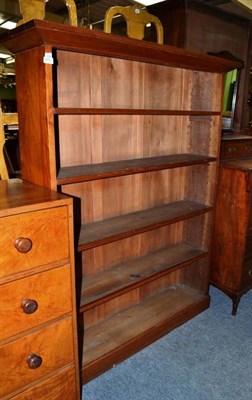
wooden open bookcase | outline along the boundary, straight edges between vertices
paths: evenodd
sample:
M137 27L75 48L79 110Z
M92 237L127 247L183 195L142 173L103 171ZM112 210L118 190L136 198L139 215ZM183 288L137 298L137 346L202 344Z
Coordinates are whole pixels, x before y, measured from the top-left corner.
M43 21L31 21L11 32L2 39L6 47L15 54L17 95L20 132L20 145L23 179L73 196L75 200L75 227L77 284L79 319L79 339L82 351L82 378L85 383L209 307L209 263L215 205L216 188L221 132L223 76L225 72L236 67L232 62L175 48Z

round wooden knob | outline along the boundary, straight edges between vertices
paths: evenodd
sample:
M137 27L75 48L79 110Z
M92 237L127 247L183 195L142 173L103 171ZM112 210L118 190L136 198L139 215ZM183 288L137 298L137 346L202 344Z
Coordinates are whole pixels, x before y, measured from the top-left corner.
M252 276L252 270L251 268L248 272L248 275L251 276Z
M37 304L36 300L28 299L24 299L21 304L22 310L23 308L24 313L28 314L32 314L35 313L38 308L38 302Z
M32 246L32 241L28 238L26 238L20 237L16 239L14 243L15 248L21 253L27 253L31 250Z
M35 354L32 354L27 357L27 362L30 369L35 369L40 367L42 363L42 358L39 356Z

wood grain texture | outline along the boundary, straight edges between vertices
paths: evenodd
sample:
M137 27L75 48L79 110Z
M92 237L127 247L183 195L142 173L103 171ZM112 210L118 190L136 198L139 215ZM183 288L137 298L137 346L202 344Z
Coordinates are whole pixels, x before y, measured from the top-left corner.
M242 158L243 157L233 160L226 160L222 161L223 168L224 167L225 167L229 169L235 169L233 170L239 169L237 170L242 171L250 173L252 172L252 162L250 157L248 158L246 157ZM249 175L246 181L248 191L250 188L250 184Z
M137 287L168 273L173 269L177 268L181 268L195 260L206 256L206 252L199 248L195 248L185 243L180 243L149 254L145 256L122 263L112 268L83 279L82 291L81 310L86 310L125 292Z
M201 181L217 175L213 173L216 167L216 163L212 168L208 166L183 167L141 174L137 174L122 176L106 179L90 181L63 186L62 190L66 193L82 199L80 206L80 220L83 225L123 215L130 213L180 201L187 199L200 203L206 203L211 206L214 199L212 193L210 197L209 191L215 187L212 181L202 190ZM201 190L189 190L195 186Z
M70 266L68 265L63 267L54 269L43 273L34 275L11 283L0 286L0 306L1 310L0 331L0 340L2 340L20 333L64 315L72 310L71 297ZM32 314L26 315L20 305L24 299L34 299L38 304L38 309ZM11 321L11 324L6 324L7 319ZM64 285L61 284L63 280Z
M29 212L53 207L55 206L70 205L72 204L72 199L61 194L47 189L40 186L34 185L28 182L24 181L20 179L11 179L9 180L0 182L0 217L15 214L20 214L29 211Z
M212 281L217 285L219 284L232 290L240 290L242 272L242 268L247 232L248 212L250 205L250 195L246 189L246 178L244 172L227 168L221 165L220 170L217 204L216 214L215 231L213 243L212 276Z
M144 256L151 252L155 252L172 244L178 243L184 240L190 243L194 243L194 241L188 238L183 236L184 226L188 224L193 224L193 219L187 219L189 220L179 222L171 225L165 226L156 230L146 232L103 245L87 250L82 253L82 272L84 278L89 276L106 270L112 268L118 264L129 261L136 258Z
M60 166L64 167L85 164L115 161L149 157L155 157L183 153L192 153L208 155L209 150L203 151L201 141L192 151L187 142L187 127L189 123L187 116L164 116L112 115L106 116L102 115L84 116L74 115L70 118L63 115L59 117L59 132ZM177 141L173 140L176 135Z
M51 376L47 379L40 382L26 390L20 394L14 395L13 400L29 400L33 399L40 400L61 400L65 398L68 400L76 400L75 370L72 368L70 369L64 369Z
M213 100L212 92L216 86L221 84L221 75L202 72L194 72L167 66L144 63L122 59L97 56L75 52L57 51L57 106L61 112L66 108L74 108L75 113L80 108L89 108L91 113L100 111L103 115L108 108L108 114L117 112L122 114L139 112L145 115L149 109L151 113L169 114L173 110L177 115L202 113L207 115L218 112L221 104ZM66 92L66 88L69 84L68 67L77 78L71 85L71 89ZM176 90L176 96L169 95ZM126 78L128 85L124 84ZM79 96L74 95L78 92Z
M105 355L98 360L93 362L85 367L82 368L82 381L85 383L96 377L132 355L155 341L171 331L194 317L209 307L209 297L205 297L201 301L186 308L186 313L183 312L179 313L172 318L157 327L153 328L152 331L146 333L146 335L140 336L114 350L114 351Z
M0 390L0 395L4 396L30 383L35 381L43 376L64 366L73 362L73 349L72 326L72 318L68 318L57 323L51 325L46 328L37 331L15 341L0 346L0 352L1 362L0 366L1 378L5 385L1 385ZM41 356L43 360L42 365L36 369L29 369L26 359L31 354L37 354Z
M250 33L249 21L229 13L218 12L217 9L213 10L205 5L196 2L184 3L181 8L178 1L173 3L178 10L170 10L166 2L163 7L161 3L151 7L153 14L160 18L163 24L166 43L176 46L183 47L193 50L206 53L214 51L219 53L224 49L229 53L234 55L244 62L246 68L240 67L239 83L235 114L234 119L234 131L240 134L247 125L246 116L247 98L249 77L250 59L250 47L249 31Z
M56 208L24 214L9 216L1 219L1 227L2 233L0 238L0 242L2 251L0 276L1 278L8 275L34 268L40 265L44 265L54 261L69 258L68 227L68 216L66 207L56 207ZM29 238L32 242L32 248L28 253L24 254L18 252L14 245L14 241L19 237ZM50 232L48 230L50 226Z
M219 188L218 192L212 257L211 264L211 283L216 286L229 296L233 302L232 315L236 314L237 308L242 295L252 288L251 248L252 244L251 238L252 206L251 190L252 176L252 164L251 160L244 158L234 160L230 159L223 162L220 167Z
M184 307L202 298L199 293L188 288L175 286L168 289L164 292L140 305L125 311L113 317L94 327L89 328L85 332L84 346L86 346L84 365L87 364L126 342L147 331L154 326L156 326L166 319L170 318L180 311ZM141 307L141 324L138 323L139 309Z
M111 57L115 56L128 59L167 65L172 65L176 67L183 68L203 70L213 72L224 72L236 68L236 63L231 61L201 54L192 51L161 45L155 43L145 42L143 47L142 41L96 31L86 30L52 22L35 20L27 23L15 29L15 33L12 32L2 36L1 40L10 51L14 53L27 50L35 46L50 45L68 50L83 51L89 53L100 54Z
M16 77L18 112L19 120L23 122L19 126L19 133L22 138L20 142L20 149L22 172L22 178L29 181L51 189L56 189L56 181L55 142L53 125L52 94L52 71L51 66L42 62L45 51L52 51L48 48L36 48L28 52L17 55L15 59L15 66L20 72ZM31 69L34 69L30 75L25 72ZM25 117L28 111L29 118ZM27 145L31 142L32 146Z
M172 155L156 157L150 157L138 159L109 162L92 164L61 168L58 174L57 180L59 184L67 184L91 180L100 179L116 176L133 174L172 168L176 168L189 165L194 165L207 164L210 162L216 161L217 158L194 154L178 154L176 155Z
M57 115L120 115L172 115L195 116L201 116L222 115L219 111L185 110L180 110L158 109L147 109L127 108L129 109L123 108L81 108L59 107L54 107L54 114Z
M80 314L79 338L85 338L83 380L87 381L197 314L209 305L208 289L209 249L211 242L220 143L223 73L236 67L236 63L170 47L130 39L41 21L33 21L6 35L5 44L12 52L17 54L19 75L19 102L23 101L21 123L34 103L36 117L22 137L23 143L29 150L22 150L25 161L33 147L27 137L42 147L32 161L33 173L25 166L26 176L45 186L53 187L73 197L75 202L76 237L78 269L82 271L84 284L95 276L90 295L95 297ZM35 95L25 104L21 96L22 86L34 71L31 82ZM172 248L182 242L199 251L182 254ZM54 65L42 65L44 51L53 52ZM109 271L119 265L127 266L111 280ZM164 259L158 261L150 254L167 249ZM132 285L124 276L130 271L136 280ZM28 55L34 62L34 70L31 61L23 65L21 61ZM69 176L57 179L58 172L68 172ZM141 267L130 266L131 261L137 259ZM189 154L189 163L181 158L181 154ZM41 113L36 109L38 97L41 102ZM141 277L133 275L140 268ZM104 287L98 289L98 282L104 283ZM144 256L147 263L139 261ZM158 268L153 272L153 262Z
M68 398L79 399L79 388L75 288L75 277L73 252L72 199L39 186L20 180L0 181L1 253L0 270L1 274L0 283L0 306L1 310L0 329L0 367L1 379L0 398L6 400L11 398L24 399L29 399L33 396L39 399L60 399L65 385L61 380L66 379L70 393ZM31 249L24 253L15 248L16 238L24 235L32 244ZM35 369L30 369L26 358L32 354L42 357L42 365ZM63 373L66 366L71 367L71 375Z
M157 277L157 279L149 281L144 285L139 285L135 288L116 297L102 303L86 311L83 315L83 322L85 329L88 329L102 323L117 314L121 314L123 312L143 303L156 296L157 296L168 288L175 285L184 285L199 288L200 292L205 294L207 293L206 286L206 282L200 282L197 278L197 270L198 272L198 277L206 279L208 274L206 260L205 258L204 262L196 261L194 263L186 265L182 268L173 269L168 274ZM190 272L192 269L193 275L188 282L187 284L186 278L190 277ZM187 275L184 273L184 269L188 271Z
M84 115L74 115L70 117L63 115L59 117L59 128L60 168L66 167L107 162L173 155L184 153L206 156L218 157L217 149L219 145L220 137L215 138L215 131L220 132L220 117L196 116L198 117L176 116L149 116L125 115L121 116L111 115L107 116L101 115L90 116Z
M83 226L80 233L79 239L78 252L95 246L137 234L148 230L155 229L168 224L174 223L180 220L190 218L204 213L210 211L211 208L204 205L188 201L181 201L169 204L117 217Z
M170 288L157 296L143 303L113 317L94 327L89 328L86 332L85 341L84 345L86 349L86 357L84 357L83 378L87 381L106 369L111 368L116 362L121 361L134 352L136 348L142 348L149 344L169 331L182 323L189 318L196 312L202 311L208 305L208 298L189 288L181 287L178 285ZM139 313L140 309L142 314L141 324L139 324ZM187 308L187 314L181 312Z
M247 157L248 158L247 163L247 165L250 159L251 161L252 151L252 138L250 137L239 139L239 137L234 137L233 139L231 138L222 141L221 152L221 159L225 160L232 159L238 159ZM239 162L239 159L238 161L235 162Z

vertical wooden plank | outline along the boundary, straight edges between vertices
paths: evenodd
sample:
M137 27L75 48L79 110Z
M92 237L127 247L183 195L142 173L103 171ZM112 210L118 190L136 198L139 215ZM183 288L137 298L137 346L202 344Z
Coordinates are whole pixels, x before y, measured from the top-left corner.
M52 66L43 62L44 52L52 52L51 46L42 46L16 55L16 69L19 71L16 77L18 113L20 124L20 132L19 130L22 175L23 179L51 189L56 189L56 171L54 127L52 104L53 99L52 86Z

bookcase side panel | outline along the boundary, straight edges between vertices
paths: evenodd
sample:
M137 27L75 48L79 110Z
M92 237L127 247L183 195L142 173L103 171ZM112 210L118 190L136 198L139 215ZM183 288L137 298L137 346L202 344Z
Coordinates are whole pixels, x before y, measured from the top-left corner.
M16 55L16 68L18 72L16 75L17 97L19 124L20 150L22 173L22 178L34 183L52 189L56 189L56 167L55 144L54 130L53 107L52 98L53 94L52 89L52 66L48 64L43 63L43 59L45 52L51 52L51 47L42 46Z

